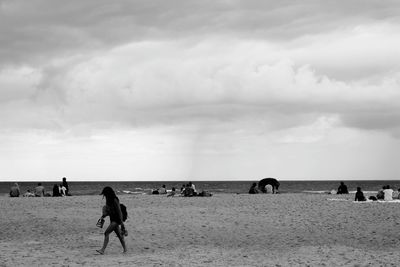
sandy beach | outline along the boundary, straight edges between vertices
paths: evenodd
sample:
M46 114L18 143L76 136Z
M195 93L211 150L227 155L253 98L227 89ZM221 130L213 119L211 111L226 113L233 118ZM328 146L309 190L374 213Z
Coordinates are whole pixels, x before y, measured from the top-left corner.
M198 197L190 198L147 195L119 195L120 201L128 207L129 218L126 224L129 234L127 238L128 253L124 254L116 236L112 235L105 255L99 255L94 251L102 246L104 229L97 228L95 224L101 213L101 207L105 202L101 196L76 196L61 198L16 198L0 197L0 248L0 266L162 266L397 266L400 259L400 241L398 232L400 227L400 203L353 203L353 194L341 196L320 194L288 194L270 195L218 194L211 197Z

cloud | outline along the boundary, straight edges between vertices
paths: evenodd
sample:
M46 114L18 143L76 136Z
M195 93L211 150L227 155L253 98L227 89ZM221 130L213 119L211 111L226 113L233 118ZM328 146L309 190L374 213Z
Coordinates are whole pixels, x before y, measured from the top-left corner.
M129 158L133 158L143 166L141 173L145 173L153 157L163 164L163 170L178 162L184 171L175 174L205 174L204 166L212 166L211 170L222 176L225 167L236 166L229 174L236 175L239 166L261 172L267 160L272 171L278 173L287 169L282 160L299 167L303 173L312 172L312 167L306 167L308 159L321 155L321 166L329 166L334 157L349 153L348 160L356 154L338 148L349 142L356 143L350 148L367 154L368 149L395 147L400 134L399 103L400 68L398 3L371 1L323 2L310 0L297 3L290 1L118 1L71 1L62 4L52 1L37 0L33 1L0 1L0 135L7 155L0 158L10 164L22 155L29 166L39 173L41 164L63 168L63 164L49 159L61 158L80 166L83 162L95 168L95 161L101 162L103 172L111 175L114 168L124 170L130 165ZM119 160L112 168L103 167L114 158ZM36 152L39 156L31 161ZM357 166L364 165L361 159Z
M43 63L50 58L90 53L132 42L186 39L193 38L200 40L220 36L231 38L268 40L272 42L286 42L306 36L314 36L340 29L353 28L357 26L384 20L397 25L398 2L350 1L341 4L334 1L325 1L323 5L319 1L310 0L299 3L284 0L277 3L273 1L196 1L190 0L145 2L141 1L120 1L113 3L104 0L96 1L71 1L62 4L53 1L33 0L28 3L24 1L2 1L0 8L0 27L1 37L0 57L2 64Z
M398 127L397 113L400 94L397 89L399 84L399 72L386 72L375 79L375 83L371 83L364 79L358 79L351 81L333 79L319 73L318 65L299 65L290 57L292 50L284 51L272 43L254 40L233 42L226 39L216 38L189 44L185 41L135 42L86 57L50 61L46 68L36 69L23 68L4 71L0 81L19 81L21 89L2 93L4 101L9 100L11 96L25 102L27 117L21 116L30 121L36 121L31 116L33 110L50 113L44 117L51 118L51 123L37 123L51 127L72 127L83 124L93 125L118 124L136 127L163 124L189 124L193 121L200 124L219 123L227 120L241 128L242 122L255 119L270 130L295 127L305 124L312 124L323 116L337 116L343 124L349 127L388 130ZM19 109L21 105L11 101L9 105ZM311 51L308 58L312 60L315 54ZM370 121L367 126L367 116Z

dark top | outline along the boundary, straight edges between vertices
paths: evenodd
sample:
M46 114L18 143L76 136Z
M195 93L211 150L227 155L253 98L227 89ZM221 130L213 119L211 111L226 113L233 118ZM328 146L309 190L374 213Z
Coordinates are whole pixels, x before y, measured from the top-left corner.
M342 184L344 185L341 185L339 186L337 194L347 194L349 193L346 185Z
M382 189L378 191L376 198L380 200L384 199L384 194L383 189Z
M53 188L53 197L57 197L61 196L60 192L59 191L59 187L56 185L54 185Z
M366 201L366 199L363 193L364 192L358 191L357 191L355 195L355 201Z

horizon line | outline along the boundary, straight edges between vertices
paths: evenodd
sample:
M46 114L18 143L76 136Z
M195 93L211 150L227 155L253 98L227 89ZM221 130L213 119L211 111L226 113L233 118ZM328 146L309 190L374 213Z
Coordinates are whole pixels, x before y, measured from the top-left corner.
M261 178L257 180L251 179L234 179L228 180L230 179L214 180L195 180L191 179L181 180L90 180L92 179L86 180L81 180L67 179L67 182L161 182L159 183L166 182L190 182L188 181L197 182L250 182L259 181L265 178ZM280 179L276 178L279 181L285 181L289 182L298 181L393 181L400 180L399 178L372 179L371 178L365 179L352 178L348 179L343 178L341 179ZM1 180L0 178L0 182L60 182L62 178L59 180ZM273 178L275 177L265 177L268 178Z

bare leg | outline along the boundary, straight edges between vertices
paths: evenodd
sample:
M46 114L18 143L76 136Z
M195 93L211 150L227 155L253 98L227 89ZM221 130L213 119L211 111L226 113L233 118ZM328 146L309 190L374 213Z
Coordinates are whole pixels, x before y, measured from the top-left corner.
M98 252L102 254L104 254L104 252L108 244L109 240L109 236L111 232L115 231L115 228L119 228L117 223L112 221L106 230L104 234L105 235L104 238L103 246Z
M124 253L127 252L126 246L125 242L124 237L121 233L120 227L117 224L117 226L114 230L114 231L119 239L123 248L123 251Z

